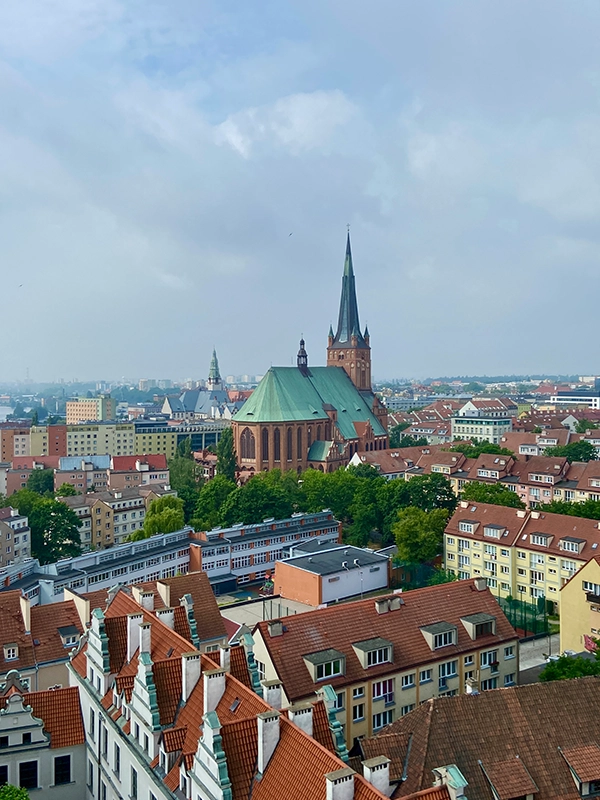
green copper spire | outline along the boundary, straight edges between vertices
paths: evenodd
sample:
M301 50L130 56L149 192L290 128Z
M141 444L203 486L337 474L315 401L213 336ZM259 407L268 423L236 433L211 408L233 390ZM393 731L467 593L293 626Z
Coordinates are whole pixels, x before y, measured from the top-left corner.
M219 383L221 380L219 369L218 359L217 358L216 349L213 349L209 372L209 383Z
M353 335L357 338L359 346L367 346L360 331L359 315L357 302L349 232L348 232L343 276L342 281L342 290L337 331L334 338L334 344L343 346L350 342Z

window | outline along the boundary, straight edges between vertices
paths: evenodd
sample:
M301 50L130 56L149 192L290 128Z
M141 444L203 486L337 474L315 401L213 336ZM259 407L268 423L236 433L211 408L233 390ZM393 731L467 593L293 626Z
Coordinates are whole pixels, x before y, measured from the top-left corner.
M70 755L62 755L64 756L59 756L54 759L54 785L60 785L71 783L71 759Z
M275 428L274 433L274 461L281 461L281 434L279 428Z
M374 650L368 651L367 656L367 667L373 666L379 664L384 663L389 661L389 647L385 647Z
M9 744L9 737L6 735L2 735L4 736L0 736L0 749L8 748Z
M101 781L101 787L100 800L107 800L107 788L105 783Z
M353 705L352 713L352 717L354 722L359 721L364 719L364 711L365 707L364 703Z
M364 697L365 691L364 687L353 688L353 699L358 699L356 698Z
M120 779L120 770L121 762L120 753L120 749L119 745L115 741L114 745L113 762L113 769L116 776Z
M5 660L9 661L10 660L14 660L18 658L18 647L15 645L9 645L4 647L4 656Z
M379 729L389 724L393 721L393 709L388 710L374 714L372 721L373 725L372 726L374 731Z
M491 678L481 681L481 691L485 691L498 688L498 677Z
M261 436L262 446L262 460L264 461L269 459L269 444L268 429L264 428L263 427Z
M421 684L426 683L432 681L432 669L426 669L420 671L419 676L419 681Z
M386 704L394 702L394 678L376 682L372 685L372 696L373 700L384 700Z
M28 789L34 789L38 788L38 761L28 761L19 763L19 786Z
M511 673L504 676L504 686L511 686L515 684L515 673Z
M504 658L506 659L510 659L515 657L515 650L514 646L508 646L504 648Z
M292 461L292 443L293 439L292 434L292 428L288 427L286 435L286 453L287 461Z
M401 683L402 681L402 689L411 688L415 686L415 673L410 673L412 674L402 676Z
M22 734L22 743L23 745L27 745L31 744L32 738L32 736L30 732Z
M447 678L456 677L458 672L458 663L457 659L452 661L446 662L439 665L439 677L440 687L445 684Z
M131 771L131 777L130 796L133 800L137 800L138 794L138 773L132 766Z
M492 667L497 667L498 661L498 650L489 650L481 653L480 658L480 664L481 668Z
M108 729L105 727L101 727L102 733L102 757L106 760L108 757Z
M463 521L459 521L459 530L462 532L473 533L474 525L471 523Z
M401 707L401 716L404 716L409 713L415 708L415 703L407 705Z
M94 765L92 761L88 761L88 779L87 784L92 794L94 790Z
M335 703L334 708L337 711L344 709L345 705L345 692L340 692L336 694L336 699Z
M317 665L316 670L317 680L320 680L342 674L341 667L341 660L337 659L336 660Z
M94 740L95 736L95 712L93 708L90 708L89 719L89 733L92 740ZM93 681L93 672L91 680Z
M299 427L297 430L297 458L300 459L302 458L302 429Z
M434 649L437 649L446 646L454 644L454 629L449 631L445 631L434 636Z
M6 765L0 765L0 786L2 786L8 783L8 766Z

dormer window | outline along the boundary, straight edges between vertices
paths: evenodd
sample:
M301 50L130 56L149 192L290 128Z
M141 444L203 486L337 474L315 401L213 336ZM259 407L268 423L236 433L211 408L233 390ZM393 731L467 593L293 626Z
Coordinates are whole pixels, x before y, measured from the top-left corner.
M477 523L465 521L464 520L459 522L459 531L467 533L474 533L475 530L475 526Z
M448 646L457 644L457 630L455 625L443 621L430 625L421 627L420 629L426 640L431 650L439 649Z
M304 655L303 658L315 682L329 679L338 676L343 675L345 671L345 655L339 651L332 649L326 650Z
M61 627L57 629L64 647L73 647L77 645L79 638L79 632L77 628L73 625Z
M538 533L530 534L530 540L531 544L539 545L542 546L547 547L549 543L550 537L546 535Z
M460 618L471 639L475 640L478 638L490 635L495 635L496 631L496 618L486 613L477 613Z
M501 538L503 532L505 527L497 525L491 524L484 527L484 536L498 539Z
M4 657L5 661L18 660L19 654L18 645L14 644L8 644L4 646Z
M380 637L377 637L372 639L359 642L353 643L353 648L363 668L365 669L385 663L390 663L393 659L393 643Z
M574 781L582 798L597 797L600 792L600 769L598 765L600 761L600 747L594 744L565 749L559 747L559 751L567 763Z
M585 544L585 540L579 538L573 537L565 537L560 540L559 545L562 550L572 552L581 553L582 545Z

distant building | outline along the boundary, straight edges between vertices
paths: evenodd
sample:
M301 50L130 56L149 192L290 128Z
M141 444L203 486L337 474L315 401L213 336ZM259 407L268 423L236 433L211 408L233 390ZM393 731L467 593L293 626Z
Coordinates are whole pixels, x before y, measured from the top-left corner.
M12 564L18 564L29 558L31 553L31 533L27 517L20 514L17 509L8 506L0 509L0 567Z
M560 652L567 650L579 653L583 651L595 652L597 648L595 640L600 639L600 554L594 553L590 559L563 585L560 591Z
M66 419L67 425L87 422L92 421L107 421L116 419L116 400L108 395L102 394L97 397L91 398L78 398L74 400L67 401L66 406Z
M241 401L231 402L220 373L216 351L213 350L206 387L202 389L197 388L184 391L178 396L169 396L165 398L162 408L162 413L172 419L192 421L202 419L231 419L242 405Z
M300 341L296 367L272 367L232 421L236 451L241 466L256 472L276 468L302 471L310 467L329 472L346 465L353 453L359 450L382 450L388 447L387 410L371 389L371 349L368 329L361 333L349 236L347 242L337 332L328 331L327 367L309 367L304 339Z
M452 439L470 439L476 441L487 441L497 445L501 437L512 430L512 420L517 416L518 408L517 404L507 398L474 398L463 405L452 417Z

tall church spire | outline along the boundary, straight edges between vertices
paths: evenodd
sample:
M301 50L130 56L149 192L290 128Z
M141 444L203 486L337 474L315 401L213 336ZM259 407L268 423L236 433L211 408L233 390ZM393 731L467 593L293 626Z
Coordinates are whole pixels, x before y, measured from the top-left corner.
M369 342L361 332L356 294L355 281L349 231L347 239L337 331L333 337L331 329L328 339L327 358L327 365L343 367L358 389L371 390L371 366Z
M218 361L216 351L214 348L210 364L208 380L207 384L209 388L222 388L221 383L222 385L220 374Z
M355 281L349 231L348 231L343 275L342 280L342 288L337 331L334 337L334 345L345 346L350 344L353 336L357 337L358 345L366 345L360 330L358 307L356 296Z

